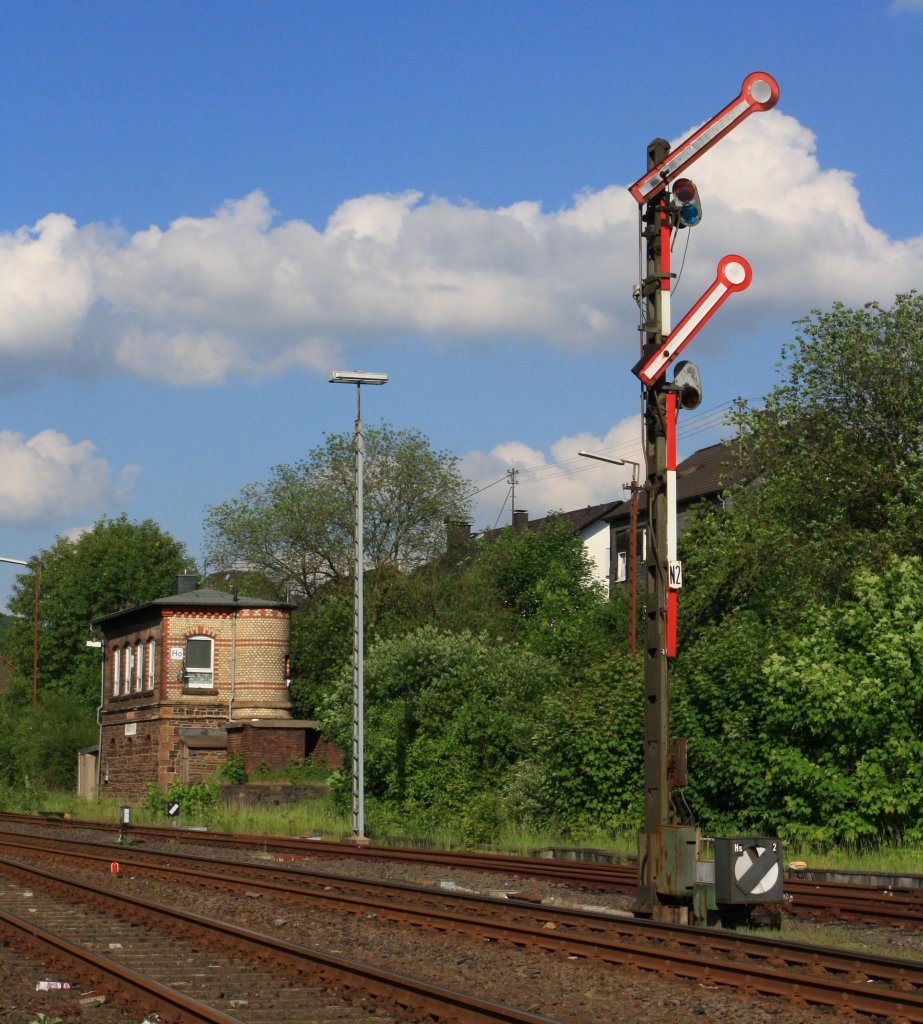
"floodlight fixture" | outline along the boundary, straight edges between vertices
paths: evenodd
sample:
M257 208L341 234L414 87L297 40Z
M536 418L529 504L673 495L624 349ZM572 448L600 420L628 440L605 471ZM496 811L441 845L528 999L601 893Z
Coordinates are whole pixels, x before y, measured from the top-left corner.
M579 456L618 465L624 465L629 463L629 460L606 457L582 450L578 452ZM635 466L638 464L632 462L631 465Z
M389 379L387 373L380 373L356 371L334 371L330 374L329 382L334 383L344 383L358 385L382 385L387 383Z

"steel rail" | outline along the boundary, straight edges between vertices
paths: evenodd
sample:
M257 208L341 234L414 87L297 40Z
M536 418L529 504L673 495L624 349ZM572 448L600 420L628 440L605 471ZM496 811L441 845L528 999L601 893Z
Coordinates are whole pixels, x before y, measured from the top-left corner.
M150 1013L153 1009L160 1015L172 1014L183 1024L245 1024L238 1019L175 990L38 926L34 920L25 920L0 909L0 930L15 948L27 948L34 957L55 965L64 964L69 972L93 985L108 990L106 995L111 995L114 990L139 1013Z
M308 970L323 986L338 987L378 999L404 1012L433 1016L435 1020L454 1019L469 1024L560 1024L553 1019L354 960L340 957L222 921L124 894L115 894L92 884L0 858L2 870L48 886L72 899L76 897L97 906L125 915L128 909L135 914L142 914L148 923L156 920L164 930L193 933L222 948L241 950L263 963L269 957L281 968L301 974Z
M523 877L557 881L602 891L636 892L638 883L636 869L630 865L599 864L514 855L399 848L379 845L356 846L347 842L278 836L252 836L213 832L199 832L166 828L133 826L130 833L134 836L178 840L194 845L246 847L275 852L301 859L324 858L360 858L517 874ZM784 905L785 912L823 919L848 920L923 929L923 890L891 889L886 897L880 889L866 885L853 890L849 885L834 884L829 888L824 883L787 878L784 888L795 900ZM48 821L31 815L0 813L0 820L34 825ZM76 829L115 829L111 824L70 820L60 823Z
M793 993L822 1005L879 1013L897 1001L909 1005L909 1021L923 1020L923 965L891 958L860 956L854 953L718 932L713 929L689 929L652 922L615 919L582 911L536 907L531 904L428 890L405 883L370 883L376 888L399 888L401 892L416 890L445 902L476 904L504 913L528 913L533 923L491 920L444 910L420 910L368 898L311 892L297 887L259 880L253 873L300 875L295 869L255 867L245 876L237 873L249 869L239 862L207 862L210 872L194 868L150 866L151 861L178 858L176 854L125 851L121 861L124 867L192 877L209 886L231 885L290 898L306 898L356 914L369 914L452 933L473 931L478 935L550 952L653 971L791 998ZM619 938L547 931L548 922L595 931L617 931ZM738 958L723 962L701 952L703 944L714 954ZM230 868L235 876L222 880L215 870ZM869 982L890 984L893 989L868 989ZM322 879L339 883L353 881L325 874ZM96 851L92 859L109 858L111 850ZM831 973L827 978L804 974L821 969ZM88 857L87 851L68 851L67 856ZM861 984L848 985L843 978L861 978ZM55 840L40 840L52 846ZM741 962L741 952L750 959ZM200 860L186 856L180 860Z
M632 939L709 949L732 958L746 957L814 971L820 968L837 973L858 972L887 984L923 988L923 966L901 959L834 950L754 935L688 927L577 908L554 907L511 898L444 890L405 882L362 879L286 866L219 860L181 853L125 848L117 855L121 868L171 878L182 879L205 886L261 891L280 898L305 900L353 913L374 913L405 921L413 914L415 923L446 928L446 921L437 914L452 905L475 914L513 913L547 924L613 934ZM17 835L5 838L0 832L0 848L41 852L96 864L111 862L112 846L65 839ZM420 911L394 904L395 898L440 905L437 912ZM305 889L305 885L319 886L318 890Z

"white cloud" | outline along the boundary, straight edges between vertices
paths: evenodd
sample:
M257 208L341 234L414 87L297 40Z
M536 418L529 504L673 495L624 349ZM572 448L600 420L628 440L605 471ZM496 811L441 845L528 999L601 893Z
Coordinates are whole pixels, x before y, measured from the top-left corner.
M563 437L554 443L547 454L517 441L502 442L488 452L470 451L460 461L460 472L481 490L474 500L474 521L480 528L501 525L510 523L510 491L507 472L517 469L515 504L517 508L528 511L531 518L540 518L553 511L566 511L628 497L622 486L632 481L632 465L615 465L581 457L578 453L583 450L609 458L631 460L643 466L639 417L625 418L612 427L603 438L586 433Z
M93 273L81 253L94 232L88 228L82 238L73 220L60 214L50 214L37 222L31 229L23 228L11 234L0 234L0 353L43 359L69 349L94 300Z
M138 466L126 466L114 480L112 469L105 460L97 456L93 444L88 441L74 442L60 432L47 429L26 440L22 434L0 431L0 523L59 522L76 515L103 511L110 501L122 499L131 488L139 471Z
M260 192L226 203L210 217L185 217L129 235L97 224L80 227L63 214L50 214L33 226L0 235L0 355L32 372L120 372L179 385L218 385L231 375L255 379L296 367L323 371L344 342L358 344L397 334L419 337L441 347L512 337L573 349L635 347L637 314L630 291L637 274L637 207L623 184L581 194L562 210L548 212L528 200L495 210L423 196L416 192L345 199L321 230L299 220L281 221ZM838 299L856 305L875 298L886 302L923 278L923 238L894 239L867 223L853 179L847 171L819 167L814 134L791 117L776 110L753 116L692 169L704 202L704 223L688 233L690 252L673 310L678 317L710 283L719 257L737 251L753 264L754 279L745 301L729 301L721 317L724 330L756 330L771 318L789 320Z

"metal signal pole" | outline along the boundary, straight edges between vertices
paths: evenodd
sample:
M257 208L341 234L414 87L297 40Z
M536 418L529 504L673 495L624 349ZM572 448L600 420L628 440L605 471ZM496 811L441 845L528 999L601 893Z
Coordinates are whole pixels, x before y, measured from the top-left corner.
M639 845L639 905L642 910L653 911L657 903L659 854L662 829L669 819L668 763L669 745L669 692L666 648L667 622L666 554L667 550L666 465L667 412L663 378L644 388L645 447L648 511L648 541L645 568L646 613L644 643L644 834ZM670 240L671 218L668 206L668 190L664 189L645 206L641 229L646 251L645 277L642 283L643 349L660 348L670 331ZM650 143L647 154L648 171L663 161L669 152L669 143L659 138Z
M699 858L700 834L695 826L682 824L671 802L671 789L685 784L685 741L677 740L671 749L668 662L676 653L677 592L682 585L682 567L677 557L676 480L676 417L679 408L695 408L701 400L701 382L697 367L685 361L675 364L672 384L666 383L665 373L692 338L731 294L748 288L752 270L743 256L727 255L718 264L716 278L675 328L671 322L670 240L673 229L689 228L701 222L702 210L695 184L680 173L754 112L770 109L780 96L776 80L762 71L745 77L739 96L671 152L669 144L658 137L648 145L646 173L628 189L639 203L644 260L640 289L642 356L632 369L643 385L649 540L646 561L646 616L644 646L644 831L638 839L639 884L636 910L660 920L711 923L719 916L735 917L735 903L747 907L771 891L773 900L782 901L779 840L747 837L715 840L715 861ZM750 884L757 875L762 879L758 887Z

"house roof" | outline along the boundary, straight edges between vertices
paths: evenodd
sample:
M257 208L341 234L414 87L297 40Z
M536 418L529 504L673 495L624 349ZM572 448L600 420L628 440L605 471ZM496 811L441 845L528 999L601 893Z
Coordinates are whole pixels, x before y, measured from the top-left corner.
M569 523L576 532L581 532L590 526L604 519L624 502L618 501L611 501L567 512L558 512L539 519L529 520L527 525L529 529L541 529L551 518L562 519Z
M208 588L202 588L179 593L153 600L144 604L110 613L93 619L90 625L101 625L110 623L120 618L136 616L140 613L167 608L184 609L213 609L221 610L270 608L275 609L292 609L296 606L291 603L253 598Z
M677 465L677 500L681 502L689 502L698 498L719 494L740 478L740 473L729 445L722 442L697 451Z
M727 443L721 442L698 450L677 465L676 475L677 479L676 494L677 505L687 507L700 499L717 497L731 484L738 481L742 475L733 453ZM609 522L627 520L630 513L629 502L622 502L608 517ZM639 510L646 510L647 492L642 488L639 495Z

